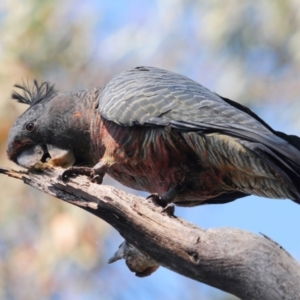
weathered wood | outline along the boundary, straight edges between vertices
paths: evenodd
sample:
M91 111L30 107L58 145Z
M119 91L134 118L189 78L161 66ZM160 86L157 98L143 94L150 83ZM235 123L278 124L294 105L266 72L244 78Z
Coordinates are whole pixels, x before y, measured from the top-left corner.
M129 245L137 248L145 262L145 268L150 267L152 272L160 265L168 268L183 275L233 294L243 299L262 299L267 300L300 299L300 268L298 263L280 246L268 238L238 229L225 228L204 230L180 218L172 217L161 213L161 208L155 206L149 201L141 197L128 194L109 186L93 184L86 177L78 177L65 184L59 179L62 169L51 169L39 172L27 173L4 169L0 169L0 173L22 180L27 184L37 189L80 207L106 221L119 231ZM112 260L124 257L127 261L127 265L134 271L143 276L148 274L129 264L133 262L134 266L135 256L130 256L129 252L121 249ZM129 255L132 261L127 260ZM140 269L140 259L138 265Z

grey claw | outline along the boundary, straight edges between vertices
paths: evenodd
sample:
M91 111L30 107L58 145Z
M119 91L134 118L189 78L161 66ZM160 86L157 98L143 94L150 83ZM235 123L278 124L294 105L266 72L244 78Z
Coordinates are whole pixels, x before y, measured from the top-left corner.
M174 212L175 214L175 206L172 202L171 204L169 204L163 209L161 213L165 213L170 216L173 217L175 217Z

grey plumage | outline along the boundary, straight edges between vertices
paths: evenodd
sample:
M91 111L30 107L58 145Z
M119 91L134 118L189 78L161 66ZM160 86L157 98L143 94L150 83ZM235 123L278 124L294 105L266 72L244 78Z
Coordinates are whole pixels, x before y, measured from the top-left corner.
M9 158L26 167L34 166L35 161L45 160L45 155L51 156L50 163L63 166L94 166L93 169L81 169L77 174L97 174L101 177L106 173L127 186L157 194L166 202L173 202L179 205L188 206L210 203L225 203L252 194L273 198L289 198L300 203L300 139L274 130L249 109L231 100L219 96L187 77L153 67L138 67L119 74L102 87L73 93L57 94L51 85L34 83L33 91L25 87L25 97L15 93L13 97L20 102L30 104L30 108L18 119L11 130L9 139L8 152ZM25 125L32 121L36 129L31 132L25 131Z

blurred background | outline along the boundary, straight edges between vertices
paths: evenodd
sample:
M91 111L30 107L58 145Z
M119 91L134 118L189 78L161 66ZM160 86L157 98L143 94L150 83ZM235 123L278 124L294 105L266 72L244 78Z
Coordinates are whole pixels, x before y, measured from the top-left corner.
M188 76L221 95L246 104L275 129L300 135L300 76L300 8L298 0L265 0L261 1L217 0L204 1L188 0L97 1L39 0L1 0L0 5L0 151L1 166L19 168L8 161L5 150L8 130L18 115L26 109L26 105L18 104L9 98L14 84L33 79L52 81L61 92L103 85L114 75L129 68L142 65L159 67ZM123 240L116 231L105 223L84 211L43 194L11 178L0 175L0 299L121 299L237 299L229 295L162 268L149 277L142 279L136 277L128 270L123 261L107 266L107 261ZM204 228L223 227L236 227L256 233L262 232L278 242L298 260L300 260L300 206L290 201L248 197L229 204L176 209L176 214ZM106 184L112 184L122 187L106 177Z

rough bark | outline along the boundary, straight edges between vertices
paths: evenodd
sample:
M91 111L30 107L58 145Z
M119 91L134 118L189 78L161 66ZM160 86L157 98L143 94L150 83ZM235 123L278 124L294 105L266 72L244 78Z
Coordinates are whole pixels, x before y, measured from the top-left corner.
M266 300L287 299L300 299L300 268L297 262L279 245L265 236L259 236L239 229L225 228L204 230L184 220L161 213L161 208L155 206L149 201L143 198L125 193L110 186L99 185L91 183L87 178L83 177L72 179L65 185L60 179L61 169L50 169L38 172L27 173L4 169L0 168L0 172L22 180L27 184L37 189L80 207L104 220L110 224L123 236L126 241L110 261L111 262L121 258L125 259L129 268L139 276L149 275L161 265L183 275L233 294L242 299L262 299Z

